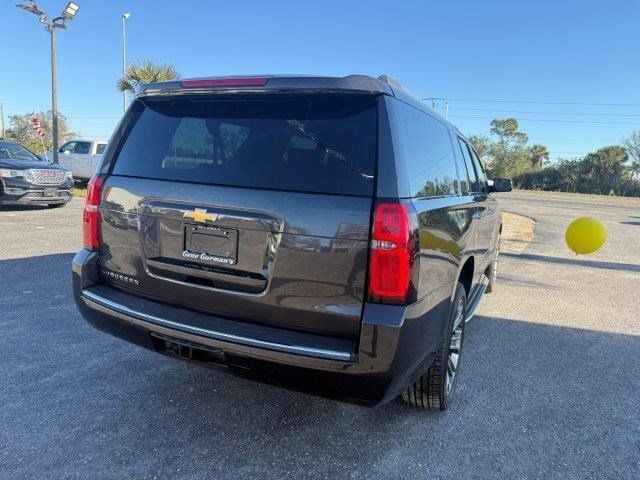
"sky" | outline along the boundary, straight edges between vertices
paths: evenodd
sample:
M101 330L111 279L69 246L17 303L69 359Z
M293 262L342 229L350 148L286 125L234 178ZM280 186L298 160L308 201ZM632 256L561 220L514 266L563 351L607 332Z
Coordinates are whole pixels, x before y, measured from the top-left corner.
M578 157L603 146L617 143L640 126L640 0L489 1L327 0L312 2L285 0L202 1L134 0L76 0L81 9L66 31L58 31L58 82L60 111L67 116L72 129L85 137L108 138L122 113L122 98L115 87L122 70L121 14L132 13L127 23L127 61L147 59L160 63L172 63L184 77L277 73L336 75L359 73L375 76L389 74L419 98L448 98L450 119L464 134L488 134L491 118L516 117L531 143L548 145L552 159ZM50 83L49 38L36 16L15 7L16 0L0 0L0 99L6 115L50 109ZM39 8L52 15L62 12L67 0L40 0ZM444 114L442 101L435 108Z

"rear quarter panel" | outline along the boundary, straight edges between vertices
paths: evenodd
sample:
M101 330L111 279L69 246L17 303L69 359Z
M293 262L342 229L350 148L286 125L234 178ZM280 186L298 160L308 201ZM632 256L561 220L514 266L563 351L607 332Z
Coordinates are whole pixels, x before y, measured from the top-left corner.
M464 263L470 255L475 244L476 226L473 221L474 204L464 197L444 197L435 198L414 199L412 203L418 215L419 246L418 261L420 265L420 278L418 286L418 299L437 291L451 294L461 268ZM442 289L447 286L451 288Z

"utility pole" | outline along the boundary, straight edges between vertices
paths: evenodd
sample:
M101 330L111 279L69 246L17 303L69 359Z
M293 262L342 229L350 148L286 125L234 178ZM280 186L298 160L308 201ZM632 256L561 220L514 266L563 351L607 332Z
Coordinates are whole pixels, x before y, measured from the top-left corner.
M48 27L51 38L51 68L52 102L52 141L53 161L55 164L59 164L58 127L58 117L57 94L57 55L56 32L56 27Z
M52 112L52 138L53 160L55 164L59 164L59 155L58 148L59 140L58 117L57 94L57 58L56 29L67 29L66 23L74 18L80 8L75 2L69 2L59 17L51 19L39 8L34 0L30 0L28 4L18 4L15 6L38 16L40 22L50 34L51 55Z
M0 103L0 139L4 138L5 136L5 129L4 114L3 105L4 104Z
M125 21L130 17L131 13L124 13L121 18L122 22L122 72L123 78L126 74L126 44L125 25ZM126 111L127 104L126 97L126 92L124 91L122 92L123 102L123 115Z
M437 105L438 107L439 102L443 102L444 104L444 110L445 119L448 119L449 105L449 101L445 98L429 97L431 98L424 98L421 100L427 101L431 100L431 105L433 110L436 110Z

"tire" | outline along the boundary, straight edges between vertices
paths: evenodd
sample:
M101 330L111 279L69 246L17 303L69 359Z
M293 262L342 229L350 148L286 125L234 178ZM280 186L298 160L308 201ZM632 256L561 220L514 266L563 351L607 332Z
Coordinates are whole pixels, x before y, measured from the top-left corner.
M413 384L406 388L402 395L403 400L413 406L428 410L437 410L444 411L450 406L455 397L455 389L459 375L459 369L464 338L466 310L466 293L463 285L458 282L456 288L450 316L447 325L447 329L433 362L426 371Z
M65 203L60 203L50 204L46 205L50 208L61 208L67 205L67 202L63 202Z
M498 267L498 263L500 246L500 237L498 237L496 248L496 252L493 260L487 272L488 282L487 288L485 289L485 293L490 293L495 291L496 285Z

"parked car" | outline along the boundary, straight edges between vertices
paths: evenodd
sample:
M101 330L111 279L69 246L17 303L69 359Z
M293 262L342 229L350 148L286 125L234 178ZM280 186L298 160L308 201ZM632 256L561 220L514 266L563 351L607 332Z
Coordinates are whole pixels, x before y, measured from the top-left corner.
M77 140L71 140L63 144L59 149L59 164L63 167L71 171L75 179L82 180L88 180L95 174L107 144L107 141L97 140L85 140L79 139ZM53 152L49 152L48 158L53 158Z
M19 144L0 139L0 205L21 204L35 204L44 203L51 207L61 207L70 201L73 196L73 178L71 172L57 165L47 162Z
M97 328L154 351L203 364L224 366L232 372L259 380L366 405L378 405L399 396L417 407L443 410L451 403L457 383L466 322L471 318L484 292L494 285L501 225L500 209L490 193L478 155L457 129L390 79L355 75L342 78L286 76L200 79L165 82L142 87L117 130L97 175L89 183L84 214L83 247L73 259L74 300L85 319ZM499 180L493 190L510 191L510 180Z

